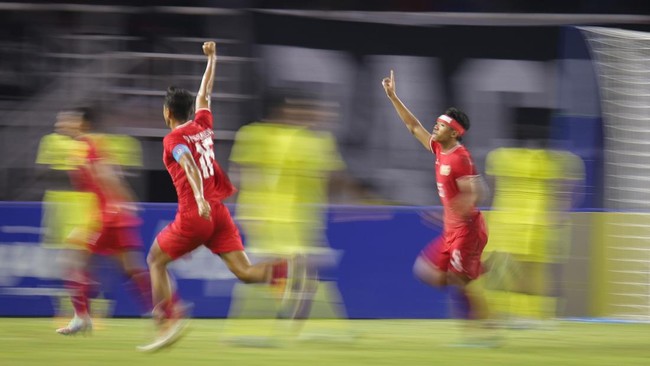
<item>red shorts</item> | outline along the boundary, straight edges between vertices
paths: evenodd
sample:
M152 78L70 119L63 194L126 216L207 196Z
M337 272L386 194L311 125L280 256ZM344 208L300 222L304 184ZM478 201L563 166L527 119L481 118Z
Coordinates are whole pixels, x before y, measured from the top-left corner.
M110 255L135 250L142 251L142 242L139 233L139 227L135 226L121 227L107 227L103 227L102 230L91 235L86 246L92 254Z
M475 279L479 277L482 272L481 259L482 253L487 243L488 235L483 215L479 213L475 220L467 225L457 229L446 231L439 237L435 239L423 249L420 255L430 263L443 272L452 271L452 272L465 275L471 279Z
M197 212L178 212L174 221L164 228L158 235L156 240L161 250L174 259L182 256L192 251L203 244L215 254L244 250L239 231L233 220L227 207L220 202L211 205L211 220L206 220L199 216Z

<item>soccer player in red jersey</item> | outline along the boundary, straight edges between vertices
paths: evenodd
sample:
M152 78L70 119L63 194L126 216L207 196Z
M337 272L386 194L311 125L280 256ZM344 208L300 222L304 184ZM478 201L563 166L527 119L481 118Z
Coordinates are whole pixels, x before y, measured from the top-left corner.
M169 263L203 245L221 257L231 272L240 280L247 283L271 282L275 277L284 276L285 262L264 262L252 265L245 253L240 235L227 207L221 201L234 193L235 189L215 159L213 147L213 117L210 107L210 95L212 90L217 57L215 42L204 42L203 51L207 58L207 65L196 98L192 97L189 91L173 87L168 88L164 104L163 115L167 126L172 130L164 139L163 161L171 177L178 196L178 211L174 221L159 233L151 248L147 259L150 270L154 305L153 316L161 331L159 337L150 344L138 348L142 351L151 351L169 345L177 339L185 323L186 317L167 270ZM195 108L194 120L190 119Z
M435 169L437 188L444 210L443 234L424 248L414 265L415 275L425 283L434 286L454 286L459 289L461 297L469 305L469 319L485 319L487 315L486 302L481 292L468 285L482 274L481 256L488 239L486 227L483 216L476 206L485 191L483 182L476 170L469 152L459 141L469 127L469 120L465 113L455 108L450 108L438 118L430 134L396 95L394 74L391 69L390 77L384 78L382 83L388 97L407 128L422 145L436 156Z
M83 245L88 250L74 250L72 265L68 270L66 284L72 293L72 299L75 315L66 327L57 329L57 334L70 335L91 330L92 324L89 314L89 296L91 291L90 260L92 255L110 255L116 257L125 273L135 285L135 293L147 313L151 311L151 292L150 277L145 265L142 243L139 234L140 220L135 213L134 196L128 185L121 176L118 168L110 163L95 141L88 136L93 121L92 112L89 108L79 108L59 113L55 127L58 133L67 135L84 144L84 153L76 170L71 171L71 180L78 191L93 193L97 200L99 217L92 219L94 223L90 233L79 228L68 239L71 243Z

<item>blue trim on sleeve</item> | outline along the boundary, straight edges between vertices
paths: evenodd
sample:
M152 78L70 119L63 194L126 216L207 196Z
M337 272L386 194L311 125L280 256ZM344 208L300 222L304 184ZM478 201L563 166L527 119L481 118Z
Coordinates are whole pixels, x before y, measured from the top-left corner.
M190 150L188 146L184 144L178 144L173 148L172 152L174 159L178 162L179 162L182 155L186 153L187 153L191 154Z

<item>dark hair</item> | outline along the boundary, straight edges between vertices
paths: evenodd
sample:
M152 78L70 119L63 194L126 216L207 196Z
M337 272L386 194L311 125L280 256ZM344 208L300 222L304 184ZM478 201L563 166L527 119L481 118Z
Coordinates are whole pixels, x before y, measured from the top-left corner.
M189 91L184 89L173 86L170 86L167 90L165 98L164 105L169 109L176 120L183 121L189 120L194 111L193 112L194 104L194 98Z
M465 130L466 131L468 131L470 127L470 121L468 116L462 111L454 107L451 107L446 110L444 114L456 120ZM459 136L457 139L460 141L463 139Z
M87 130L91 130L95 129L97 122L97 113L95 109L91 107L86 105L80 106L73 106L68 109L62 110L65 112L74 114L80 117Z
M85 106L81 106L73 109L73 112L79 114L80 117L86 122L92 125L95 121L96 123L96 118L95 111L90 107Z
M282 108L288 105L308 98L303 90L297 87L292 85L293 86L275 87L268 90L265 95L263 103L263 118L270 118L277 117L275 114Z

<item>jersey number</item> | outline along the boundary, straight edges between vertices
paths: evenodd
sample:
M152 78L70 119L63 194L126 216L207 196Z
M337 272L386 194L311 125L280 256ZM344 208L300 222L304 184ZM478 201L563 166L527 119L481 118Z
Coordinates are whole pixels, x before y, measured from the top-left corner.
M214 175L214 166L212 162L215 160L214 150L213 149L213 139L209 137L204 139L200 142L196 142L195 146L197 151L201 155L199 160L202 172L202 178L205 179L209 177Z
M443 198L445 197L445 193L443 184L441 183L437 183L437 188L439 195L439 197Z
M454 249L451 254L451 260L450 262L452 266L455 270L459 272L463 272L464 270L462 264L462 257L460 252L458 249Z

